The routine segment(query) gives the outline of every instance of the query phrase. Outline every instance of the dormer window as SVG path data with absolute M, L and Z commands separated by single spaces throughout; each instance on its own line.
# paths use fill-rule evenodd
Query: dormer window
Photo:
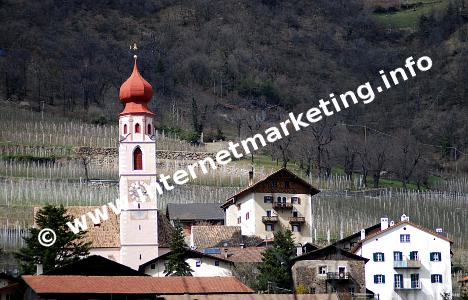
M 139 123 L 136 123 L 135 126 L 135 133 L 140 133 L 141 132 L 141 128 Z

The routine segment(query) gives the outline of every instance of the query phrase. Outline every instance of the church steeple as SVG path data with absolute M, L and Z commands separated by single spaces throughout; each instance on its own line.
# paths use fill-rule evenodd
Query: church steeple
M 151 99 L 153 95 L 153 89 L 151 85 L 142 77 L 138 69 L 137 62 L 137 55 L 134 56 L 135 59 L 133 71 L 129 78 L 123 83 L 120 89 L 119 96 L 121 101 L 125 103 L 125 109 L 119 114 L 122 115 L 133 113 L 140 113 L 153 114 L 149 109 L 147 105 Z
M 135 61 L 133 71 L 129 78 L 121 85 L 119 97 L 126 106 L 119 116 L 119 173 L 120 179 L 119 183 L 120 199 L 122 206 L 122 211 L 120 215 L 120 262 L 135 269 L 143 263 L 158 256 L 158 231 L 157 227 L 158 213 L 156 193 L 155 189 L 156 179 L 156 145 L 153 118 L 154 114 L 148 109 L 148 104 L 152 97 L 153 93 L 152 87 L 139 73 L 135 55 Z

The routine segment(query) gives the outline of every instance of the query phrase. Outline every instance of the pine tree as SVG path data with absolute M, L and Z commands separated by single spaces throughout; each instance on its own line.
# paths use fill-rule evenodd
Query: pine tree
M 296 250 L 291 230 L 286 230 L 285 232 L 279 231 L 274 234 L 274 240 L 271 248 L 268 248 L 263 254 L 262 262 L 259 267 L 260 273 L 258 277 L 257 289 L 263 291 L 269 290 L 270 293 L 284 293 L 288 290 L 292 291 L 292 276 L 290 262 L 291 259 L 296 256 Z
M 91 243 L 82 241 L 84 233 L 74 234 L 65 223 L 72 222 L 73 218 L 67 214 L 66 210 L 62 205 L 58 206 L 47 205 L 38 211 L 35 217 L 36 227 L 29 230 L 29 235 L 23 238 L 27 246 L 20 249 L 14 256 L 20 261 L 21 274 L 35 274 L 36 270 L 36 264 L 40 262 L 43 266 L 43 271 L 46 272 L 58 267 L 74 262 L 88 255 Z M 45 228 L 52 229 L 56 235 L 56 242 L 48 248 L 40 244 L 38 238 L 39 232 Z
M 172 234 L 170 245 L 171 252 L 168 256 L 168 259 L 166 263 L 164 272 L 165 276 L 191 276 L 193 271 L 190 267 L 188 263 L 185 261 L 187 257 L 187 251 L 186 245 L 184 241 L 184 237 L 182 227 L 178 224 L 175 229 Z

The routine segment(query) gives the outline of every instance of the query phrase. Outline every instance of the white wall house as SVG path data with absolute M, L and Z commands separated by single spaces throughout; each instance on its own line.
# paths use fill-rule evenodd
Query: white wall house
M 428 300 L 443 299 L 441 293 L 452 293 L 451 268 L 451 241 L 443 235 L 410 222 L 408 217 L 403 215 L 399 223 L 389 222 L 388 218 L 381 218 L 381 230 L 376 233 L 367 236 L 362 232 L 361 240 L 352 251 L 356 254 L 368 258 L 369 262 L 365 265 L 366 287 L 377 295 L 379 300 L 392 300 L 396 299 L 415 300 Z
M 274 232 L 279 230 L 290 229 L 293 233 L 294 238 L 297 243 L 304 243 L 312 241 L 312 229 L 313 225 L 312 212 L 312 196 L 318 193 L 319 191 L 288 170 L 284 168 L 277 171 L 256 183 L 249 186 L 235 195 L 229 198 L 223 206 L 225 211 L 226 219 L 225 224 L 228 226 L 240 226 L 242 235 L 251 236 L 257 236 L 264 239 L 269 239 L 273 238 Z
M 232 276 L 232 271 L 233 263 L 229 260 L 213 256 L 196 251 L 189 250 L 186 261 L 193 271 L 191 276 L 198 277 L 223 277 Z M 171 252 L 169 252 L 145 263 L 140 266 L 139 271 L 143 272 L 153 277 L 165 277 L 165 264 Z

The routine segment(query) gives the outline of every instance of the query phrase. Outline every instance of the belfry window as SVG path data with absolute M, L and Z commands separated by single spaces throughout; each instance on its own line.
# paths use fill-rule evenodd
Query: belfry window
M 135 133 L 140 133 L 141 132 L 140 125 L 139 123 L 136 123 L 135 128 Z
M 127 134 L 128 130 L 128 128 L 127 124 L 124 124 L 123 130 L 123 134 Z
M 133 169 L 136 170 L 142 170 L 143 168 L 142 152 L 140 148 L 138 147 L 134 150 L 133 155 Z
M 147 134 L 150 135 L 151 135 L 152 127 L 151 129 L 151 124 L 148 124 L 147 127 Z

